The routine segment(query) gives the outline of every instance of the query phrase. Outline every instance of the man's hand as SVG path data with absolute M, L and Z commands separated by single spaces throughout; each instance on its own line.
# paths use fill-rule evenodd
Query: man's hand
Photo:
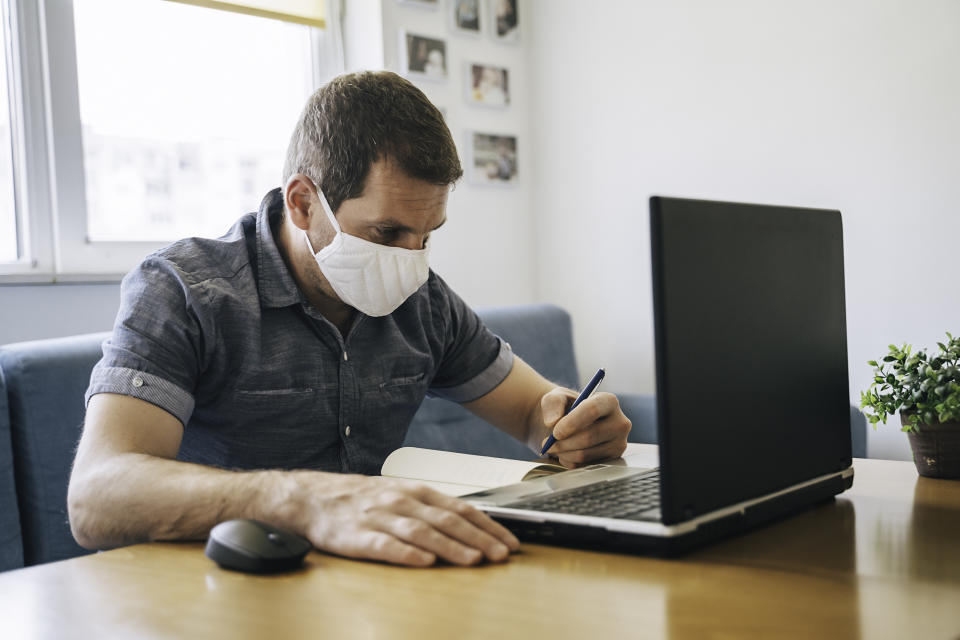
M 458 565 L 476 565 L 485 559 L 494 562 L 506 561 L 510 552 L 519 549 L 519 541 L 511 532 L 471 505 L 422 485 L 412 485 L 385 478 L 354 475 L 338 478 L 335 486 L 331 487 L 330 476 L 296 471 L 292 476 L 305 492 L 294 490 L 299 497 L 291 502 L 302 509 L 296 528 L 302 531 L 317 548 L 348 557 L 370 559 L 411 566 L 430 566 L 439 559 Z
M 601 460 L 620 457 L 626 449 L 627 437 L 631 428 L 631 421 L 623 414 L 616 396 L 610 393 L 597 392 L 580 404 L 565 417 L 564 413 L 577 397 L 576 391 L 557 387 L 541 397 L 541 414 L 548 433 L 551 429 L 556 441 L 546 454 L 556 457 L 563 466 L 572 468 Z M 547 443 L 545 436 L 540 445 Z

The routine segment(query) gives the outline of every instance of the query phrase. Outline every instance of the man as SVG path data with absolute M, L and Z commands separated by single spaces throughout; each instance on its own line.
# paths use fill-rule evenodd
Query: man
M 505 560 L 519 543 L 509 531 L 472 506 L 424 487 L 414 488 L 376 476 L 385 457 L 402 443 L 409 422 L 427 391 L 460 403 L 538 451 L 551 431 L 558 439 L 549 452 L 568 467 L 622 454 L 630 426 L 613 394 L 597 394 L 562 418 L 574 394 L 543 379 L 488 330 L 426 262 L 429 235 L 446 221 L 447 194 L 462 172 L 453 141 L 440 113 L 416 87 L 392 73 L 342 75 L 314 93 L 293 134 L 284 171 L 284 187 L 266 195 L 258 213 L 246 215 L 218 240 L 187 238 L 150 256 L 124 279 L 118 319 L 90 382 L 86 420 L 69 487 L 69 513 L 74 535 L 85 548 L 100 548 L 147 540 L 203 538 L 218 521 L 241 517 L 255 518 L 302 533 L 319 549 L 346 556 L 423 566 L 442 560 L 462 565 Z

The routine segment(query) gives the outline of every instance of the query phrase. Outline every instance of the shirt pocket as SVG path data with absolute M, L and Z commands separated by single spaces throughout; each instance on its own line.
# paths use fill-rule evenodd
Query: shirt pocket
M 361 382 L 360 412 L 364 423 L 368 425 L 378 425 L 378 428 L 387 429 L 394 434 L 402 434 L 406 429 L 425 396 L 430 377 L 424 371 L 402 375 L 393 375 L 386 379 L 380 378 Z
M 300 388 L 260 389 L 238 389 L 234 391 L 234 396 L 241 399 L 249 399 L 254 400 L 258 398 L 271 397 L 294 397 L 301 394 L 312 394 L 316 390 L 312 387 L 302 387 Z
M 390 393 L 403 393 L 404 388 L 409 386 L 418 385 L 422 386 L 426 377 L 425 371 L 416 374 L 388 379 L 379 384 L 379 388 L 381 392 Z
M 337 412 L 340 402 L 336 384 L 305 387 L 268 387 L 234 389 L 225 394 L 216 414 L 216 447 L 227 462 L 227 466 L 248 469 L 277 469 L 322 468 L 333 470 L 328 463 L 331 456 L 329 452 L 339 446 L 339 436 L 337 432 Z
M 234 404 L 238 409 L 251 410 L 256 413 L 269 412 L 280 413 L 287 409 L 300 409 L 309 408 L 315 405 L 322 405 L 325 398 L 337 399 L 339 392 L 338 385 L 328 383 L 310 386 L 294 387 L 279 387 L 247 388 L 235 389 L 230 393 L 228 402 Z
M 270 425 L 271 429 L 287 432 L 309 425 L 332 423 L 332 432 L 336 432 L 336 419 L 339 403 L 339 387 L 330 383 L 299 387 L 269 387 L 234 389 L 228 396 L 226 411 L 235 416 L 235 423 L 258 430 Z

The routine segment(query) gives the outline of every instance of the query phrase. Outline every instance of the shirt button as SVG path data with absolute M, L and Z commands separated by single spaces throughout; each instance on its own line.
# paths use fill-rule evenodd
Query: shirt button
M 351 434 L 351 428 L 350 426 L 346 426 L 345 431 L 345 436 L 349 437 Z
M 135 376 L 132 380 L 132 384 L 133 386 L 138 388 L 142 386 L 144 382 L 142 378 L 138 375 L 139 376 Z

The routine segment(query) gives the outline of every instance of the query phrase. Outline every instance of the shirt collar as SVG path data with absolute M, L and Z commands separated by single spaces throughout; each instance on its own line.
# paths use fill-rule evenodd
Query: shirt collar
M 257 255 L 258 267 L 258 285 L 261 307 L 284 307 L 303 302 L 305 300 L 290 272 L 275 241 L 273 229 L 279 226 L 283 213 L 283 200 L 281 188 L 275 188 L 266 194 L 261 203 L 256 220 Z

